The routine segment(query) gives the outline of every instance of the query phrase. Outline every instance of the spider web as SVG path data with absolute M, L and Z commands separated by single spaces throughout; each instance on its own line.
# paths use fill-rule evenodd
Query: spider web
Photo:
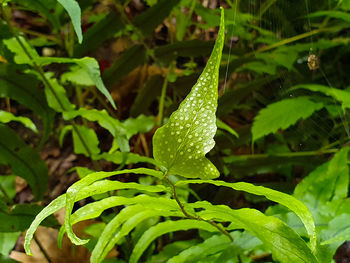
M 292 86 L 299 84 L 322 84 L 334 88 L 326 73 L 326 71 L 321 63 L 318 71 L 312 71 L 308 69 L 308 59 L 310 55 L 318 56 L 317 51 L 313 42 L 318 38 L 312 34 L 313 26 L 309 16 L 317 7 L 310 4 L 310 0 L 300 0 L 296 2 L 292 1 L 270 0 L 249 0 L 245 3 L 242 1 L 233 1 L 235 10 L 232 18 L 234 22 L 241 12 L 246 12 L 252 15 L 253 19 L 250 22 L 252 29 L 258 27 L 271 32 L 276 36 L 277 42 L 294 37 L 295 35 L 286 33 L 285 26 L 288 25 L 279 14 L 286 10 L 293 10 L 297 4 L 299 10 L 304 9 L 302 14 L 295 18 L 294 22 L 300 36 L 303 33 L 310 33 L 308 37 L 298 39 L 297 41 L 290 42 L 290 45 L 299 44 L 308 45 L 309 51 L 297 59 L 294 64 L 300 68 L 304 67 L 308 72 L 309 75 L 308 82 L 296 82 L 290 75 L 288 71 L 280 71 L 278 81 L 269 82 L 266 88 L 273 90 L 272 101 L 276 102 L 287 97 L 293 97 L 296 95 L 289 90 Z M 315 112 L 306 122 L 311 124 L 317 132 L 320 138 L 328 138 L 331 144 L 338 141 L 340 137 L 335 134 L 330 135 L 330 131 L 334 128 L 333 124 L 327 121 L 324 113 L 319 112 Z M 299 134 L 303 132 L 299 129 L 300 125 L 297 124 L 292 127 L 288 128 L 288 133 L 304 139 L 299 143 L 299 148 L 293 149 L 295 151 L 304 151 L 303 142 L 307 141 L 313 137 L 313 133 Z M 334 105 L 338 105 L 337 110 L 339 117 L 348 138 L 350 138 L 349 125 L 340 103 L 333 98 Z M 230 61 L 233 42 L 235 35 L 235 23 L 228 33 L 230 43 L 228 61 Z M 251 48 L 255 58 L 259 58 L 259 46 L 252 43 Z M 224 92 L 227 88 L 229 67 L 229 62 L 227 65 L 223 90 Z M 312 138 L 316 141 L 319 139 Z M 254 33 L 254 29 L 250 32 Z M 317 80 L 316 75 L 319 76 Z M 275 88 L 279 85 L 278 89 Z

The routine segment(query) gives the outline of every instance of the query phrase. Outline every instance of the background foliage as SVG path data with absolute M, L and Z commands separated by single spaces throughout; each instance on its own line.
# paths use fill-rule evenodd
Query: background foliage
M 139 1 L 125 0 L 2 0 L 0 27 L 0 172 L 0 262 L 28 261 L 22 252 L 24 232 L 31 226 L 26 238 L 26 251 L 30 252 L 30 238 L 42 248 L 36 252 L 45 254 L 44 260 L 56 262 L 52 252 L 33 234 L 38 224 L 59 230 L 58 245 L 63 244 L 65 232 L 74 245 L 84 245 L 91 253 L 91 262 L 347 262 L 350 253 L 347 249 L 350 236 L 348 146 L 350 135 L 347 111 L 350 107 L 349 53 L 350 0 L 297 0 L 291 1 L 261 0 L 236 1 L 158 0 Z M 71 226 L 89 219 L 94 219 L 78 238 Z M 65 221 L 57 220 L 58 210 L 66 206 Z M 224 7 L 225 14 L 220 21 L 220 6 Z M 208 107 L 201 114 L 199 104 Z M 75 261 L 73 251 L 68 257 Z

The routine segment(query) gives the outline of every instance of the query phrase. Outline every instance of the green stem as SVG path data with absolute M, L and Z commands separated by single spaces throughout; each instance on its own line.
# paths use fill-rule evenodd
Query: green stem
M 265 46 L 253 52 L 245 54 L 247 55 L 245 56 L 250 56 L 256 53 L 259 53 L 271 50 L 284 45 L 289 44 L 296 41 L 318 34 L 322 32 L 332 31 L 338 29 L 338 27 L 332 27 L 328 28 L 321 28 L 310 31 L 299 35 L 288 38 L 278 42 L 271 45 Z
M 269 157 L 303 157 L 320 155 L 327 154 L 331 154 L 336 153 L 340 150 L 338 149 L 321 149 L 317 151 L 298 152 L 284 153 L 269 155 L 271 154 L 262 154 L 248 155 L 244 155 L 234 156 L 244 159 L 263 159 Z
M 182 204 L 177 195 L 176 188 L 176 187 L 168 178 L 168 173 L 167 170 L 164 174 L 164 180 L 170 185 L 172 189 L 173 197 L 179 206 L 182 212 L 186 217 L 190 219 L 202 221 L 206 222 L 210 224 L 214 227 L 216 228 L 223 234 L 229 238 L 232 243 L 233 239 L 231 235 L 227 232 L 228 231 L 217 224 L 217 223 L 211 220 L 206 220 L 200 217 L 201 216 L 193 215 L 189 214 L 185 209 L 184 205 Z
M 7 16 L 6 11 L 5 11 L 3 6 L 2 5 L 1 9 L 6 22 L 8 25 L 11 32 L 14 36 L 24 52 L 30 60 L 33 67 L 39 74 L 45 86 L 48 88 L 55 98 L 55 99 L 63 111 L 67 111 L 64 104 L 61 101 L 50 82 L 45 75 L 45 73 L 42 67 L 38 64 L 36 62 L 19 37 L 14 29 L 11 24 L 10 18 Z M 85 141 L 82 135 L 79 131 L 76 124 L 73 119 L 71 122 L 73 128 L 83 145 L 83 146 L 90 157 L 92 157 L 92 154 Z M 100 168 L 96 161 L 92 161 L 95 167 L 95 169 L 100 169 Z

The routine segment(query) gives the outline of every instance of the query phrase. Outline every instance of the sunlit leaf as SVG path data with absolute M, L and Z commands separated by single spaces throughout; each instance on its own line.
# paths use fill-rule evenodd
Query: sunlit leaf
M 175 112 L 171 115 L 166 125 L 158 129 L 153 138 L 153 150 L 154 158 L 158 161 L 171 173 L 178 174 L 190 178 L 198 178 L 208 179 L 218 177 L 219 173 L 215 166 L 204 156 L 213 148 L 215 143 L 213 139 L 216 132 L 216 118 L 215 114 L 217 106 L 218 90 L 218 75 L 224 39 L 224 17 L 222 8 L 221 24 L 216 43 L 211 56 L 208 61 L 207 65 L 190 93 Z

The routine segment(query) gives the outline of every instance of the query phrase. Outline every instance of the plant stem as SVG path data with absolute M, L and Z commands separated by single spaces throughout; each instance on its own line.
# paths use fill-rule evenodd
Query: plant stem
M 54 42 L 58 41 L 57 40 L 57 38 L 55 36 L 42 34 L 42 33 L 27 29 L 23 28 L 21 28 L 21 31 L 27 34 L 35 36 L 44 38 L 48 40 L 50 40 Z
M 340 150 L 338 149 L 326 149 L 324 148 L 316 151 L 296 152 L 284 153 L 269 155 L 271 154 L 262 154 L 246 155 L 242 155 L 232 156 L 233 158 L 236 157 L 244 159 L 263 159 L 269 157 L 300 157 L 313 156 L 327 154 L 331 154 L 336 153 Z M 228 158 L 232 157 L 230 156 L 226 157 Z
M 211 220 L 206 220 L 200 217 L 201 216 L 193 215 L 189 214 L 185 209 L 183 205 L 177 196 L 176 187 L 168 178 L 168 173 L 167 170 L 164 174 L 164 179 L 171 185 L 173 194 L 173 197 L 179 206 L 182 212 L 187 218 L 197 220 L 206 222 L 210 224 L 214 227 L 216 228 L 223 234 L 229 238 L 232 243 L 233 239 L 231 235 L 227 232 L 228 231 L 217 224 L 217 223 Z
M 7 15 L 5 10 L 3 6 L 2 5 L 1 9 L 6 22 L 8 25 L 11 32 L 14 36 L 28 58 L 31 62 L 33 67 L 39 74 L 44 84 L 51 92 L 55 98 L 55 99 L 63 111 L 67 111 L 64 104 L 61 101 L 50 82 L 45 75 L 45 73 L 42 67 L 38 64 L 36 62 L 19 37 L 17 33 L 12 26 L 10 19 Z M 81 133 L 80 133 L 74 120 L 71 120 L 72 125 L 73 129 L 76 133 L 82 143 L 83 146 L 90 157 L 92 157 L 92 154 L 85 141 Z M 97 162 L 93 160 L 93 165 L 96 170 L 100 170 L 100 168 Z
M 35 234 L 33 237 L 39 248 L 48 262 L 51 263 L 52 263 L 52 261 L 46 251 L 41 244 L 37 238 Z
M 271 50 L 284 45 L 289 44 L 293 42 L 297 41 L 301 39 L 309 37 L 322 32 L 332 31 L 338 29 L 338 27 L 330 27 L 328 28 L 321 28 L 310 31 L 302 34 L 285 39 L 271 45 L 265 46 L 256 50 L 255 52 L 248 53 L 244 56 L 250 56 L 256 53 L 259 53 Z

